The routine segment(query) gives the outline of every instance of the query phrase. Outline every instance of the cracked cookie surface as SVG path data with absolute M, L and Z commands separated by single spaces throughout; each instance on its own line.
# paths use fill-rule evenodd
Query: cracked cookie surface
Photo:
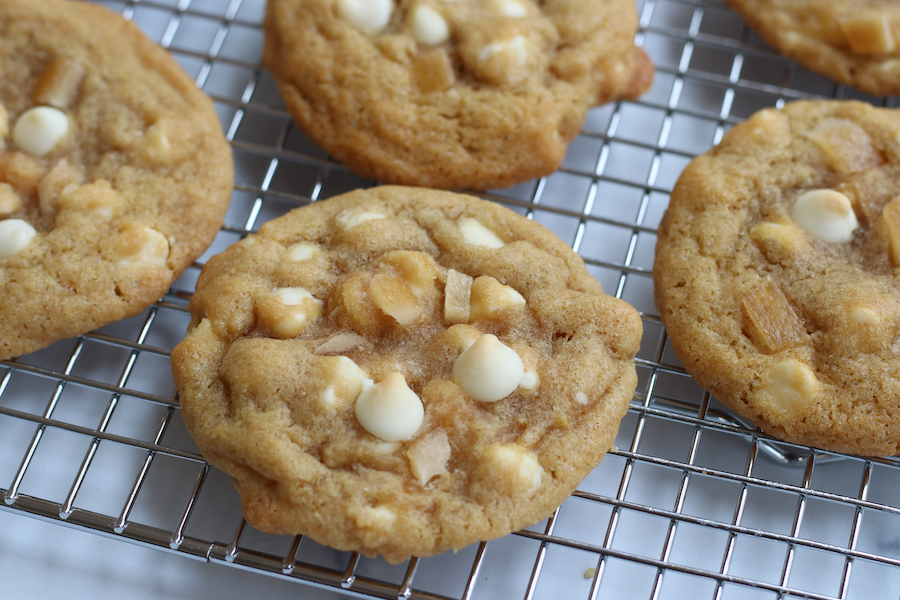
M 678 181 L 660 228 L 654 270 L 656 303 L 678 357 L 696 381 L 718 399 L 771 434 L 788 441 L 861 455 L 894 455 L 900 453 L 900 290 L 896 273 L 900 262 L 900 122 L 895 111 L 857 102 L 798 102 L 787 104 L 783 110 L 764 109 L 730 131 L 716 148 L 691 162 Z
M 314 141 L 359 174 L 388 183 L 452 189 L 464 188 L 483 189 L 505 187 L 552 172 L 561 164 L 568 143 L 577 135 L 589 107 L 620 99 L 633 99 L 649 88 L 653 69 L 644 51 L 633 44 L 638 21 L 633 0 L 556 0 L 538 3 L 531 0 L 271 0 L 267 6 L 264 58 L 294 118 Z
M 900 8 L 894 0 L 725 0 L 729 5 L 774 48 L 807 68 L 822 74 L 838 82 L 855 87 L 870 94 L 880 96 L 900 94 Z
M 137 313 L 162 296 L 172 281 L 209 245 L 222 222 L 229 201 L 233 175 L 231 155 L 212 104 L 168 54 L 145 37 L 134 25 L 98 6 L 57 0 L 34 2 L 9 0 L 0 5 L 0 206 L 0 359 L 17 356 Z
M 190 305 L 192 320 L 188 334 L 171 356 L 185 422 L 205 457 L 234 477 L 247 521 L 263 531 L 308 535 L 322 543 L 396 562 L 414 555 L 423 557 L 503 535 L 543 519 L 570 494 L 610 447 L 637 383 L 633 360 L 642 332 L 640 317 L 628 304 L 606 295 L 573 250 L 541 226 L 501 206 L 469 196 L 418 188 L 384 186 L 319 201 L 277 219 L 207 262 Z

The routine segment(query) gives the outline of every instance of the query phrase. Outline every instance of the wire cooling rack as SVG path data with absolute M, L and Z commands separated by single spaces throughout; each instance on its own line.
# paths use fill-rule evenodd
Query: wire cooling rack
M 548 520 L 515 534 L 452 553 L 397 565 L 323 547 L 308 539 L 261 534 L 244 523 L 229 478 L 205 463 L 184 428 L 170 373 L 169 354 L 189 324 L 186 306 L 203 262 L 263 223 L 301 205 L 373 183 L 353 175 L 312 144 L 290 121 L 270 75 L 261 68 L 263 0 L 147 0 L 103 3 L 136 22 L 175 57 L 213 99 L 236 158 L 236 188 L 226 222 L 211 249 L 160 300 L 141 315 L 13 361 L 0 363 L 0 508 L 192 557 L 292 579 L 302 584 L 335 589 L 354 597 L 441 599 L 512 598 L 617 599 L 898 598 L 900 588 L 900 464 L 894 459 L 864 459 L 778 443 L 737 419 L 688 378 L 672 352 L 652 301 L 652 267 L 656 230 L 673 183 L 689 160 L 719 141 L 726 130 L 759 109 L 799 98 L 859 98 L 890 107 L 894 101 L 864 96 L 808 72 L 772 52 L 719 0 L 645 0 L 639 3 L 641 27 L 637 38 L 659 69 L 652 90 L 640 100 L 592 109 L 561 170 L 546 178 L 485 195 L 549 227 L 578 252 L 607 291 L 633 304 L 642 313 L 645 333 L 638 360 L 639 386 L 613 451 Z

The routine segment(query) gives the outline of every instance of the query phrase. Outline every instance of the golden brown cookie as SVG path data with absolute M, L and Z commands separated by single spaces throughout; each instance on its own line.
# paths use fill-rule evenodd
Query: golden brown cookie
M 0 359 L 22 355 L 56 341 L 135 314 L 162 296 L 175 278 L 209 245 L 221 225 L 230 197 L 233 175 L 232 158 L 211 102 L 166 52 L 151 42 L 133 24 L 99 6 L 60 0 L 4 0 L 0 5 L 0 283 Z
M 894 0 L 725 0 L 728 4 L 760 34 L 764 40 L 785 55 L 803 66 L 844 84 L 855 87 L 867 93 L 880 96 L 900 94 L 900 5 Z
M 185 422 L 207 460 L 233 476 L 247 521 L 263 531 L 308 535 L 324 544 L 397 562 L 412 555 L 430 555 L 508 533 L 543 519 L 566 498 L 609 449 L 637 384 L 634 363 L 642 329 L 638 313 L 624 302 L 604 294 L 575 252 L 543 227 L 500 206 L 474 197 L 417 188 L 387 186 L 350 193 L 294 210 L 207 262 L 190 305 L 192 320 L 187 338 L 171 354 Z
M 789 103 L 783 110 L 765 109 L 730 131 L 716 148 L 691 162 L 677 183 L 659 231 L 654 270 L 656 303 L 677 355 L 691 375 L 717 398 L 770 433 L 788 441 L 862 455 L 894 455 L 900 453 L 900 289 L 897 276 L 900 251 L 900 113 L 857 102 L 822 101 Z
M 264 61 L 277 80 L 292 116 L 314 141 L 359 174 L 385 182 L 439 188 L 502 188 L 555 171 L 562 161 L 568 143 L 577 135 L 589 107 L 615 100 L 635 98 L 649 88 L 654 71 L 644 51 L 634 46 L 637 18 L 633 0 L 559 0 L 537 3 L 531 0 L 270 0 L 267 6 Z

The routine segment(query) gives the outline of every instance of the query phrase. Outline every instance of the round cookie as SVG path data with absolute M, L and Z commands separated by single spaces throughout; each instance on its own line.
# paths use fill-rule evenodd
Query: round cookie
M 589 107 L 615 100 L 635 98 L 650 87 L 653 69 L 644 51 L 633 44 L 638 20 L 633 0 L 556 0 L 538 3 L 527 0 L 269 0 L 266 12 L 264 62 L 276 79 L 291 115 L 314 141 L 358 174 L 385 182 L 439 188 L 501 188 L 553 172 L 562 162 L 568 143 L 578 134 Z
M 390 562 L 438 553 L 509 533 L 544 518 L 567 497 L 609 449 L 637 383 L 633 361 L 643 328 L 634 308 L 604 293 L 575 253 L 549 231 L 503 207 L 474 197 L 424 189 L 386 186 L 346 194 L 291 211 L 208 261 L 190 305 L 192 320 L 188 334 L 171 356 L 185 423 L 207 460 L 233 476 L 246 519 L 266 532 L 303 534 L 335 548 L 382 556 Z
M 807 68 L 822 74 L 840 83 L 855 87 L 867 93 L 880 96 L 900 94 L 900 6 L 892 0 L 727 0 L 728 4 L 758 32 L 764 40 L 785 55 Z
M 897 273 L 900 259 L 900 123 L 897 112 L 857 102 L 791 102 L 783 110 L 765 109 L 731 130 L 717 147 L 691 162 L 677 182 L 659 231 L 654 269 L 655 299 L 676 355 L 696 381 L 718 399 L 771 434 L 787 441 L 860 455 L 895 455 L 900 453 L 900 301 Z
M 211 102 L 165 51 L 146 38 L 135 25 L 99 6 L 59 0 L 5 0 L 0 7 L 0 197 L 0 359 L 26 354 L 54 342 L 136 314 L 166 293 L 168 285 L 208 247 L 221 224 L 230 199 L 233 177 L 232 158 Z

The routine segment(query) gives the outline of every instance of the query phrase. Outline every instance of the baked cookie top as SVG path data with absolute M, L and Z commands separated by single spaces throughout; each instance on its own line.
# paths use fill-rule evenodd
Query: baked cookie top
M 266 10 L 264 62 L 277 81 L 291 115 L 314 141 L 359 174 L 385 182 L 439 188 L 502 188 L 553 172 L 562 161 L 567 144 L 577 135 L 589 107 L 618 99 L 635 98 L 650 87 L 653 69 L 644 51 L 634 46 L 637 18 L 633 0 L 557 0 L 537 3 L 532 0 L 269 0 Z
M 387 186 L 349 193 L 294 210 L 211 259 L 204 268 L 190 306 L 192 320 L 188 334 L 171 356 L 185 422 L 206 459 L 233 476 L 247 520 L 262 531 L 307 535 L 334 548 L 381 555 L 390 562 L 442 552 L 508 533 L 543 519 L 559 505 L 609 449 L 637 384 L 633 361 L 643 328 L 634 308 L 604 293 L 576 254 L 549 231 L 503 207 L 474 197 L 417 188 Z
M 718 399 L 771 434 L 789 441 L 861 455 L 895 455 L 900 453 L 900 301 L 897 272 L 900 261 L 900 124 L 897 112 L 857 102 L 791 102 L 783 110 L 765 109 L 730 131 L 716 148 L 691 162 L 677 183 L 659 231 L 654 270 L 656 303 L 677 355 L 691 375 Z
M 170 284 L 212 241 L 227 209 L 233 178 L 232 158 L 211 102 L 168 54 L 145 37 L 135 25 L 99 6 L 60 0 L 5 0 L 0 7 L 0 186 L 0 358 L 23 355 L 53 342 L 138 313 L 163 295 Z
M 807 68 L 868 93 L 879 96 L 900 94 L 900 5 L 894 0 L 725 0 L 728 4 L 758 32 L 764 40 L 785 55 Z

